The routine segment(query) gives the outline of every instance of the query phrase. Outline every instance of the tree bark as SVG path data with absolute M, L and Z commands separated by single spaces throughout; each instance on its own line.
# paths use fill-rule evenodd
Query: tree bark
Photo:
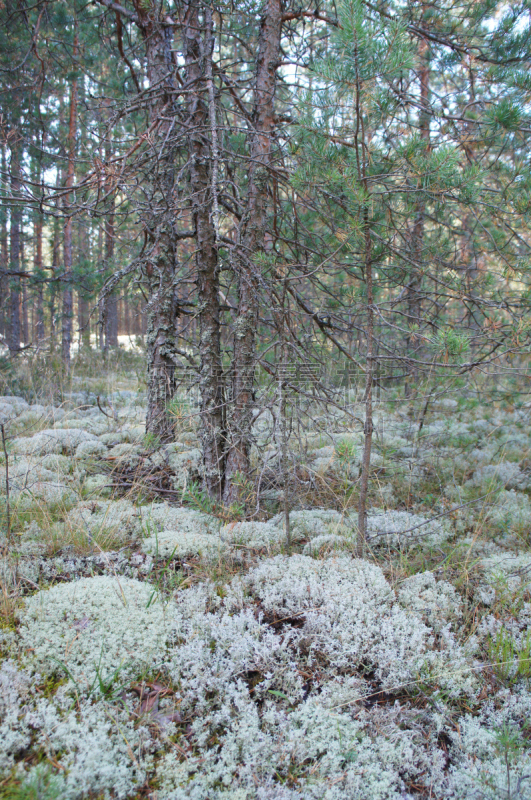
M 421 294 L 423 269 L 422 271 L 425 221 L 425 202 L 422 198 L 416 203 L 415 216 L 411 238 L 412 248 L 413 272 L 407 288 L 408 325 L 420 326 L 422 311 Z M 421 140 L 429 148 L 430 131 L 429 127 L 430 121 L 428 103 L 429 105 L 429 48 L 428 41 L 424 38 L 419 41 L 418 49 L 419 65 L 420 101 L 419 128 Z M 410 395 L 411 385 L 416 379 L 417 372 L 413 367 L 409 367 L 406 379 L 405 391 L 406 397 Z M 407 337 L 407 349 L 410 353 L 415 345 L 416 335 Z M 422 12 L 424 16 L 425 8 L 423 4 Z
M 151 87 L 156 87 L 149 105 L 149 122 L 153 147 L 153 166 L 150 174 L 151 184 L 143 188 L 149 199 L 140 214 L 147 240 L 145 267 L 149 290 L 147 338 L 148 378 L 148 407 L 146 419 L 146 432 L 155 435 L 162 441 L 173 441 L 173 419 L 168 406 L 175 392 L 176 385 L 175 366 L 180 362 L 176 350 L 177 326 L 177 310 L 175 284 L 177 257 L 177 242 L 173 201 L 175 186 L 174 163 L 174 150 L 171 139 L 173 119 L 176 113 L 173 100 L 176 90 L 172 52 L 173 27 L 161 4 L 151 0 L 134 0 L 137 24 L 146 43 L 146 59 L 148 80 Z
M 30 343 L 28 308 L 28 295 L 27 280 L 24 276 L 21 281 L 21 308 L 22 330 L 22 339 L 25 345 Z M 20 259 L 21 271 L 25 272 L 24 238 L 21 235 L 20 248 Z
M 43 216 L 37 211 L 34 220 L 34 235 L 35 239 L 34 246 L 34 271 L 38 282 L 37 286 L 36 311 L 36 328 L 35 332 L 37 341 L 42 342 L 45 337 L 45 330 L 44 317 L 43 262 L 42 240 L 43 232 Z
M 52 251 L 52 276 L 53 280 L 50 286 L 49 293 L 50 334 L 50 347 L 53 352 L 57 344 L 57 329 L 55 315 L 55 304 L 57 291 L 56 288 L 57 284 L 56 281 L 60 264 L 60 247 L 59 224 L 57 219 L 54 219 L 53 228 Z
M 226 458 L 224 500 L 227 505 L 239 500 L 241 492 L 238 476 L 248 476 L 250 469 L 250 452 L 252 437 L 254 378 L 256 362 L 256 335 L 258 320 L 260 276 L 258 267 L 252 260 L 263 247 L 266 222 L 268 181 L 272 157 L 272 139 L 275 127 L 274 105 L 280 49 L 282 25 L 282 0 L 266 0 L 260 28 L 257 62 L 255 75 L 252 120 L 249 154 L 249 172 L 246 208 L 239 227 L 234 259 L 238 290 L 238 308 L 235 322 L 232 370 L 232 392 L 230 412 L 227 416 L 229 431 L 229 446 Z
M 0 306 L 0 335 L 7 339 L 9 330 L 8 315 L 8 306 L 9 280 L 7 274 L 9 267 L 9 255 L 7 225 L 7 197 L 2 193 L 4 202 L 0 203 L 0 297 L 4 298 Z M 6 147 L 2 146 L 1 168 L 3 176 L 7 174 L 7 168 Z
M 105 323 L 105 337 L 104 348 L 106 352 L 110 348 L 116 348 L 118 345 L 118 299 L 116 294 L 113 290 L 105 299 L 104 317 Z
M 373 427 L 373 403 L 372 394 L 374 378 L 374 301 L 372 263 L 372 239 L 368 215 L 368 209 L 365 209 L 364 225 L 365 229 L 365 263 L 364 267 L 367 296 L 367 326 L 366 335 L 367 341 L 365 387 L 364 400 L 365 404 L 364 443 L 361 466 L 360 491 L 358 502 L 358 529 L 357 554 L 359 558 L 363 558 L 366 540 L 367 497 L 368 493 L 372 447 Z M 367 182 L 364 178 L 364 185 L 367 191 Z
M 199 313 L 200 337 L 200 432 L 202 447 L 204 475 L 204 488 L 210 496 L 218 500 L 222 499 L 224 471 L 224 405 L 220 340 L 219 269 L 217 244 L 216 185 L 216 174 L 209 175 L 208 165 L 212 154 L 210 148 L 205 142 L 205 130 L 210 129 L 212 146 L 212 135 L 216 136 L 215 108 L 209 112 L 207 103 L 214 104 L 211 61 L 213 44 L 211 9 L 204 10 L 204 22 L 200 22 L 198 5 L 194 3 L 188 6 L 187 25 L 184 32 L 186 76 L 187 82 L 196 87 L 189 95 L 188 108 L 190 130 L 189 143 L 191 202 L 193 223 L 196 237 L 196 254 L 195 258 Z
M 66 369 L 70 369 L 72 334 L 73 306 L 73 291 L 72 287 L 73 279 L 72 267 L 73 263 L 73 250 L 72 227 L 73 221 L 70 208 L 71 200 L 71 192 L 67 191 L 65 197 L 65 209 L 67 216 L 64 228 L 64 248 L 63 252 L 64 260 L 62 319 L 62 332 L 61 349 L 63 363 Z M 70 89 L 70 103 L 68 141 L 68 154 L 66 184 L 67 190 L 73 189 L 74 180 L 77 115 L 77 78 L 73 78 Z M 78 47 L 78 35 L 76 30 L 74 38 L 73 57 L 76 58 Z
M 109 194 L 105 219 L 105 268 L 107 273 L 112 273 L 114 266 L 115 219 L 115 194 L 112 189 L 111 178 L 106 179 L 105 191 Z M 104 350 L 118 347 L 118 303 L 117 290 L 112 290 L 104 299 Z M 105 151 L 106 161 L 110 161 L 112 155 L 111 140 L 108 134 L 105 144 Z
M 10 271 L 14 274 L 10 275 L 10 317 L 8 346 L 11 353 L 19 352 L 21 339 L 20 298 L 21 280 L 19 275 L 15 273 L 20 273 L 20 258 L 22 211 L 19 195 L 21 187 L 20 162 L 20 146 L 17 133 L 15 130 L 15 140 L 11 146 L 10 180 L 11 190 L 10 239 Z

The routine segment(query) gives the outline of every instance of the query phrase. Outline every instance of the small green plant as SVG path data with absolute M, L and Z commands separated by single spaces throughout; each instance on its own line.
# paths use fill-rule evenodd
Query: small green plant
M 240 489 L 239 494 L 240 500 L 232 504 L 227 508 L 227 516 L 231 519 L 239 519 L 245 516 L 245 509 L 253 504 L 255 497 L 255 488 L 252 481 L 246 476 L 236 471 L 233 480 L 234 484 Z
M 481 797 L 509 800 L 525 800 L 530 796 L 531 788 L 531 775 L 527 774 L 518 776 L 515 775 L 515 763 L 522 751 L 526 749 L 526 744 L 519 730 L 506 724 L 495 729 L 497 743 L 496 748 L 497 754 L 504 760 L 506 776 L 506 788 L 500 787 L 499 782 L 489 777 L 484 782 L 485 787 L 493 794 L 486 794 L 482 793 Z
M 160 437 L 151 432 L 144 433 L 143 442 L 143 446 L 145 450 L 157 450 L 161 445 Z
M 516 586 L 511 582 L 511 577 L 500 570 L 490 574 L 490 580 L 491 586 L 495 589 L 496 599 L 494 610 L 503 614 L 509 614 L 516 619 L 529 599 L 530 587 L 529 580 L 522 579 Z
M 103 645 L 100 657 L 100 662 L 96 668 L 96 679 L 99 690 L 102 697 L 109 700 L 115 700 L 122 692 L 126 688 L 126 684 L 119 683 L 118 681 L 120 674 L 124 668 L 124 664 L 120 664 L 111 674 L 103 674 L 101 667 L 101 655 L 103 655 Z
M 489 638 L 487 648 L 489 661 L 497 679 L 506 684 L 510 685 L 521 679 L 531 679 L 531 633 L 530 631 L 518 646 L 513 635 L 502 627 L 496 635 Z
M 181 397 L 175 396 L 166 404 L 166 411 L 174 418 L 174 430 L 182 433 L 194 430 L 194 410 L 191 403 L 186 399 Z
M 104 673 L 102 666 L 102 661 L 104 650 L 104 643 L 102 643 L 98 664 L 94 664 L 95 672 L 94 680 L 86 692 L 82 690 L 75 678 L 64 662 L 58 659 L 54 658 L 53 659 L 70 679 L 74 686 L 78 697 L 85 693 L 87 697 L 95 696 L 100 696 L 108 700 L 116 699 L 124 690 L 127 687 L 128 683 L 123 684 L 118 682 L 119 677 L 125 666 L 123 662 L 113 671 L 109 673 Z M 99 688 L 99 692 L 95 691 Z
M 54 774 L 51 768 L 48 764 L 39 764 L 28 777 L 21 781 L 20 777 L 14 778 L 0 787 L 0 800 L 60 800 L 64 797 L 65 789 L 63 778 L 59 775 Z
M 217 517 L 223 521 L 235 521 L 243 518 L 245 514 L 244 502 L 234 503 L 227 507 L 217 503 L 202 489 L 198 483 L 192 481 L 189 485 L 183 497 L 184 502 L 196 510 L 209 515 Z M 249 489 L 248 483 L 245 483 L 243 487 Z M 235 476 L 235 481 L 238 485 L 238 476 Z
M 335 449 L 336 455 L 340 463 L 348 465 L 349 462 L 355 457 L 356 453 L 356 448 L 354 444 L 346 440 L 342 440 L 337 443 Z
M 184 500 L 195 510 L 208 514 L 214 514 L 215 510 L 215 503 L 206 492 L 201 489 L 200 485 L 197 482 L 191 481 L 184 496 Z

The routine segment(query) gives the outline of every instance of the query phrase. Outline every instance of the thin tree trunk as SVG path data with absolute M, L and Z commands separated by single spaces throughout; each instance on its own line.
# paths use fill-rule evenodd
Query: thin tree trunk
M 79 348 L 81 349 L 82 347 L 86 349 L 90 348 L 90 323 L 89 306 L 83 289 L 80 289 L 77 293 L 78 319 L 78 326 Z
M 78 344 L 79 350 L 84 349 L 90 349 L 90 327 L 89 294 L 87 287 L 89 279 L 89 275 L 87 267 L 91 261 L 91 244 L 88 224 L 81 219 L 76 226 L 77 237 L 77 256 L 78 264 L 83 267 L 82 273 L 77 293 Z
M 232 392 L 230 413 L 226 417 L 230 420 L 229 447 L 226 458 L 224 500 L 227 505 L 239 500 L 241 489 L 237 476 L 248 476 L 250 469 L 250 452 L 252 436 L 254 381 L 254 372 L 256 364 L 256 335 L 258 320 L 260 276 L 258 272 L 259 268 L 252 260 L 263 247 L 266 222 L 268 179 L 272 153 L 272 139 L 275 126 L 275 110 L 274 105 L 282 26 L 282 0 L 266 0 L 261 22 L 255 78 L 247 201 L 246 209 L 240 225 L 234 254 L 238 291 L 238 307 L 235 325 L 232 371 Z
M 363 558 L 366 539 L 366 510 L 369 481 L 373 431 L 373 399 L 372 395 L 374 378 L 374 302 L 372 264 L 372 242 L 367 209 L 365 209 L 365 281 L 367 293 L 367 324 L 366 335 L 367 341 L 365 387 L 364 401 L 365 405 L 364 444 L 361 467 L 360 490 L 358 505 L 358 540 L 357 545 L 358 557 Z
M 196 262 L 200 333 L 200 428 L 204 473 L 204 488 L 210 496 L 218 500 L 222 500 L 224 469 L 224 417 L 220 336 L 219 268 L 217 246 L 217 162 L 210 179 L 208 163 L 211 154 L 205 142 L 204 130 L 210 128 L 210 138 L 216 141 L 217 133 L 215 102 L 211 63 L 213 46 L 212 15 L 210 9 L 205 10 L 204 36 L 202 38 L 197 4 L 189 5 L 188 23 L 185 33 L 186 80 L 197 88 L 189 95 L 188 108 L 191 132 L 189 139 L 190 166 L 190 182 L 193 223 L 196 235 Z
M 103 353 L 105 350 L 105 340 L 104 335 L 105 317 L 104 308 L 105 298 L 101 295 L 98 300 L 98 319 L 96 325 L 96 345 Z M 104 235 L 103 226 L 99 224 L 98 228 L 97 251 L 97 259 L 98 263 L 102 263 L 104 256 Z
M 20 300 L 21 279 L 19 274 L 20 270 L 20 250 L 21 236 L 22 206 L 17 198 L 21 188 L 20 165 L 20 143 L 16 141 L 11 147 L 10 181 L 12 202 L 11 207 L 10 230 L 10 270 L 12 274 L 10 278 L 10 320 L 8 346 L 11 353 L 15 353 L 20 349 L 21 335 Z
M 55 303 L 57 292 L 57 278 L 60 265 L 60 241 L 58 220 L 55 218 L 53 229 L 52 252 L 52 276 L 53 280 L 50 286 L 49 304 L 50 324 L 50 347 L 53 352 L 57 344 L 57 329 L 55 315 Z
M 22 290 L 21 295 L 21 307 L 22 333 L 23 341 L 26 346 L 30 341 L 29 329 L 28 308 L 28 302 L 27 279 L 23 277 L 21 285 Z M 20 258 L 21 270 L 25 273 L 25 266 L 24 239 L 21 235 L 20 250 Z
M 43 279 L 44 275 L 43 268 L 43 256 L 42 247 L 43 243 L 42 239 L 43 235 L 43 219 L 41 214 L 37 212 L 34 219 L 34 235 L 35 239 L 34 248 L 34 272 L 38 282 L 37 286 L 36 309 L 36 338 L 38 342 L 42 342 L 45 337 L 44 310 L 44 300 Z
M 62 358 L 65 368 L 69 370 L 70 364 L 72 337 L 73 302 L 73 291 L 72 287 L 73 277 L 72 269 L 73 260 L 72 226 L 73 220 L 70 212 L 71 194 L 69 190 L 65 196 L 65 205 L 67 217 L 64 229 L 64 282 L 62 316 Z M 68 143 L 68 161 L 66 183 L 66 188 L 71 189 L 74 184 L 74 166 L 76 142 L 77 108 L 77 81 L 75 77 L 71 82 L 70 95 L 70 105 Z M 74 38 L 73 57 L 76 57 L 78 46 L 78 36 L 76 31 Z
M 422 283 L 422 272 L 425 219 L 425 201 L 421 199 L 416 203 L 415 217 L 412 234 L 412 258 L 414 263 L 413 274 L 409 282 L 407 289 L 408 324 L 416 327 L 420 326 L 422 312 L 421 295 Z M 429 101 L 429 48 L 428 41 L 424 38 L 420 40 L 418 49 L 419 63 L 420 103 L 419 126 L 421 140 L 429 147 L 430 132 Z M 406 397 L 410 395 L 412 382 L 416 380 L 417 372 L 414 367 L 409 367 L 405 390 Z M 409 352 L 414 349 L 416 338 L 415 334 L 407 338 L 407 348 Z M 422 10 L 423 16 L 425 9 L 424 4 Z
M 105 322 L 105 351 L 112 347 L 115 348 L 118 346 L 118 300 L 116 292 L 111 292 L 105 299 L 105 312 L 104 316 Z
M 105 221 L 105 270 L 110 275 L 114 268 L 115 217 L 115 194 L 112 190 L 111 177 L 106 182 L 105 191 L 109 193 Z M 116 348 L 118 344 L 118 301 L 116 289 L 112 291 L 104 297 L 104 321 L 105 333 L 104 347 L 106 352 L 109 348 Z M 110 134 L 106 136 L 105 149 L 106 162 L 109 162 L 112 156 Z
M 366 509 L 369 483 L 373 430 L 373 400 L 372 396 L 374 377 L 374 300 L 372 262 L 372 235 L 369 217 L 369 206 L 365 204 L 363 212 L 364 246 L 364 275 L 367 294 L 366 309 L 367 313 L 365 395 L 364 447 L 362 457 L 360 483 L 360 492 L 358 502 L 358 530 L 357 553 L 360 558 L 364 556 L 366 537 Z M 356 73 L 355 102 L 356 123 L 354 139 L 359 182 L 363 185 L 366 196 L 370 194 L 366 168 L 367 149 L 362 104 L 362 82 L 359 75 L 358 52 L 355 43 Z
M 9 327 L 7 318 L 8 308 L 9 279 L 6 273 L 9 267 L 9 256 L 7 226 L 7 209 L 8 205 L 6 193 L 2 190 L 2 201 L 0 204 L 0 294 L 4 301 L 0 304 L 0 335 L 7 339 Z M 6 147 L 2 146 L 1 168 L 3 176 L 7 174 L 7 168 Z
M 175 368 L 179 361 L 176 345 L 177 332 L 176 323 L 177 314 L 175 284 L 178 239 L 175 230 L 175 211 L 173 205 L 175 186 L 174 148 L 169 140 L 172 124 L 171 117 L 175 114 L 174 99 L 176 89 L 175 68 L 172 55 L 173 28 L 169 17 L 161 6 L 152 1 L 134 0 L 137 24 L 146 43 L 147 78 L 151 87 L 157 86 L 149 110 L 149 122 L 152 140 L 156 143 L 153 149 L 154 158 L 150 184 L 144 187 L 149 198 L 141 215 L 147 242 L 144 271 L 148 279 L 149 292 L 147 338 L 148 382 L 148 406 L 146 420 L 146 432 L 155 435 L 162 441 L 172 441 L 174 421 L 168 406 L 175 392 L 176 382 Z
M 125 335 L 129 338 L 131 335 L 131 307 L 129 299 L 126 297 L 124 297 L 124 305 Z

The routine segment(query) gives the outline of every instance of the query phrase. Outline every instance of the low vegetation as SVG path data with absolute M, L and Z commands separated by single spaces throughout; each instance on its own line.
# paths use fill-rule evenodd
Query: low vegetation
M 335 412 L 321 430 L 317 410 L 305 433 L 290 437 L 290 480 L 282 486 L 279 455 L 272 449 L 263 469 L 268 439 L 267 423 L 256 422 L 261 484 L 247 485 L 247 505 L 222 509 L 201 493 L 197 438 L 189 415 L 175 415 L 175 443 L 162 446 L 144 436 L 145 390 L 132 377 L 93 390 L 87 373 L 48 402 L 38 402 L 27 382 L 19 385 L 25 396 L 5 395 L 0 401 L 6 448 L 2 461 L 3 526 L 0 615 L 0 798 L 151 798 L 158 800 L 316 800 L 426 798 L 524 799 L 531 794 L 531 601 L 530 408 L 507 400 L 478 404 L 466 390 L 431 406 L 418 430 L 419 401 L 391 398 L 377 406 L 365 558 L 356 557 L 361 432 L 347 417 Z M 290 537 L 287 541 L 284 491 L 288 492 Z

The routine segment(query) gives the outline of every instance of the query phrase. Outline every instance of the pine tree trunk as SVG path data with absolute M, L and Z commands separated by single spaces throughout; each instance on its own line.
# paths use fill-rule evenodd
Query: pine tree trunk
M 209 9 L 205 11 L 205 23 L 202 37 L 198 5 L 189 5 L 185 35 L 185 57 L 187 81 L 197 89 L 189 95 L 188 108 L 191 132 L 189 137 L 190 169 L 190 182 L 193 222 L 196 235 L 196 262 L 200 334 L 200 432 L 202 447 L 204 475 L 204 488 L 210 496 L 218 500 L 222 499 L 224 470 L 224 405 L 220 340 L 219 269 L 217 246 L 217 221 L 213 206 L 216 193 L 216 177 L 209 175 L 208 164 L 211 155 L 210 148 L 205 143 L 205 130 L 210 129 L 210 139 L 217 134 L 211 63 L 213 42 L 212 33 L 212 15 Z M 209 101 L 213 106 L 209 110 Z
M 424 244 L 425 210 L 425 201 L 421 198 L 416 204 L 414 224 L 411 238 L 412 248 L 413 273 L 408 284 L 407 291 L 408 324 L 416 327 L 420 326 L 422 314 L 422 264 L 424 260 L 423 248 Z M 429 125 L 430 121 L 428 104 L 429 100 L 429 47 L 427 39 L 420 39 L 418 50 L 419 64 L 420 101 L 419 127 L 421 140 L 429 147 L 430 132 Z M 412 385 L 417 379 L 418 370 L 411 364 L 408 368 L 405 390 L 406 397 L 410 395 Z M 418 347 L 414 347 L 418 336 L 408 336 L 406 345 L 408 352 L 415 350 L 418 354 Z M 424 4 L 422 10 L 424 16 Z
M 131 308 L 129 300 L 127 297 L 124 297 L 124 303 L 125 335 L 130 338 L 131 335 Z
M 364 250 L 364 276 L 367 295 L 366 304 L 367 319 L 366 338 L 367 343 L 364 403 L 365 403 L 364 442 L 361 467 L 360 490 L 358 501 L 358 525 L 357 554 L 360 559 L 364 556 L 366 537 L 367 500 L 369 485 L 373 430 L 373 402 L 372 395 L 375 371 L 374 308 L 373 273 L 372 269 L 373 257 L 372 234 L 369 215 L 369 207 L 366 203 L 363 210 Z M 355 133 L 354 138 L 358 177 L 367 197 L 371 194 L 367 176 L 367 144 L 361 95 L 362 89 L 359 66 L 357 45 L 355 44 L 356 83 L 355 88 Z
M 11 147 L 10 181 L 12 202 L 11 207 L 10 230 L 10 270 L 12 274 L 10 278 L 10 293 L 9 304 L 10 312 L 8 346 L 11 353 L 15 353 L 20 349 L 21 335 L 20 300 L 21 279 L 19 274 L 20 270 L 20 251 L 21 237 L 22 207 L 17 198 L 21 187 L 20 164 L 20 146 L 17 140 Z
M 282 28 L 282 0 L 266 0 L 261 22 L 255 79 L 250 152 L 249 178 L 246 209 L 240 225 L 235 252 L 236 273 L 238 290 L 238 308 L 235 323 L 232 371 L 232 392 L 230 412 L 226 415 L 229 423 L 229 447 L 226 459 L 224 500 L 228 504 L 238 501 L 241 491 L 238 476 L 248 477 L 250 469 L 250 452 L 252 436 L 254 381 L 256 362 L 256 338 L 259 304 L 259 268 L 252 259 L 263 248 L 266 223 L 267 191 L 272 151 L 272 138 L 275 127 L 274 103 Z
M 7 315 L 8 315 L 8 309 L 9 279 L 7 273 L 9 266 L 9 255 L 7 225 L 7 199 L 2 191 L 2 202 L 0 205 L 0 296 L 4 300 L 0 304 L 0 335 L 7 340 L 9 327 Z M 2 146 L 1 168 L 3 176 L 7 174 L 7 167 L 6 148 Z
M 72 270 L 73 262 L 72 219 L 70 212 L 71 195 L 68 191 L 65 197 L 65 206 L 67 217 L 64 228 L 64 272 L 63 279 L 64 283 L 62 313 L 62 341 L 61 346 L 63 363 L 66 369 L 70 368 L 72 336 L 73 304 L 73 291 L 72 287 L 73 277 Z M 70 106 L 68 140 L 68 158 L 66 188 L 71 189 L 74 183 L 74 165 L 76 141 L 77 109 L 77 80 L 75 77 L 71 82 L 70 97 Z M 78 36 L 76 31 L 74 39 L 73 57 L 76 57 L 78 46 Z
M 39 343 L 43 341 L 45 337 L 44 312 L 43 267 L 42 236 L 43 238 L 43 219 L 41 214 L 37 212 L 34 219 L 34 235 L 35 239 L 34 246 L 34 271 L 38 282 L 37 286 L 36 309 L 36 331 L 35 329 L 36 338 Z
M 83 349 L 90 349 L 90 325 L 89 294 L 87 290 L 87 282 L 88 278 L 87 267 L 91 260 L 91 244 L 88 225 L 84 220 L 80 219 L 76 226 L 76 241 L 77 261 L 80 266 L 83 266 L 83 273 L 80 280 L 77 294 L 78 347 L 80 352 Z
M 79 289 L 77 293 L 78 328 L 78 340 L 79 350 L 90 347 L 90 338 L 89 317 L 88 304 L 83 289 Z
M 137 23 L 146 44 L 147 75 L 150 85 L 158 87 L 149 107 L 149 121 L 154 158 L 150 184 L 144 186 L 145 196 L 149 199 L 140 213 L 147 241 L 144 268 L 148 281 L 149 294 L 147 336 L 148 382 L 148 405 L 145 431 L 158 437 L 163 442 L 173 440 L 173 418 L 167 406 L 175 392 L 176 382 L 175 367 L 179 360 L 176 350 L 176 328 L 175 275 L 177 260 L 177 239 L 175 231 L 175 213 L 172 203 L 174 192 L 174 154 L 172 144 L 168 141 L 174 104 L 175 82 L 172 49 L 173 27 L 167 23 L 169 19 L 160 5 L 151 0 L 145 3 L 135 0 Z
M 372 241 L 367 208 L 364 221 L 365 229 L 365 282 L 367 293 L 367 324 L 366 335 L 367 341 L 365 387 L 364 399 L 365 407 L 364 436 L 364 444 L 361 467 L 360 488 L 358 503 L 358 531 L 357 552 L 359 559 L 364 556 L 366 537 L 367 499 L 369 483 L 373 430 L 373 399 L 372 395 L 374 378 L 374 301 L 372 263 Z M 368 184 L 365 180 L 365 189 Z
M 105 298 L 105 311 L 104 315 L 105 323 L 105 351 L 112 347 L 115 348 L 118 346 L 118 299 L 116 293 L 114 291 Z
M 50 286 L 49 303 L 50 325 L 50 347 L 53 352 L 57 345 L 57 329 L 55 315 L 55 305 L 57 290 L 57 279 L 60 263 L 60 241 L 58 220 L 55 219 L 53 225 L 52 256 L 52 275 L 53 281 Z
M 109 178 L 106 182 L 106 190 L 109 194 L 107 205 L 105 220 L 105 268 L 108 275 L 113 271 L 114 263 L 115 221 L 115 196 Z M 118 297 L 115 289 L 104 297 L 104 333 L 105 337 L 104 344 L 105 351 L 118 346 Z M 110 137 L 106 137 L 105 150 L 106 162 L 112 157 L 112 151 Z
M 30 344 L 28 309 L 28 302 L 27 279 L 23 277 L 21 286 L 22 290 L 21 295 L 21 307 L 22 329 L 22 334 L 24 345 Z M 22 271 L 24 271 L 24 241 L 21 236 L 21 259 L 20 257 Z

